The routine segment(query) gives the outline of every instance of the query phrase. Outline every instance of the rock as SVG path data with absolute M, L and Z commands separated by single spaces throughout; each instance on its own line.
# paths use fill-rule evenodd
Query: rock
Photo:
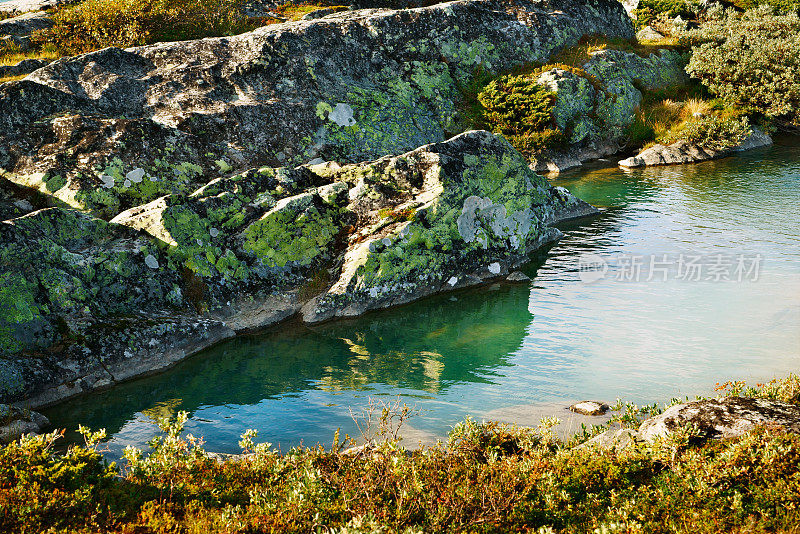
M 658 41 L 664 39 L 664 35 L 663 35 L 655 30 L 650 26 L 646 26 L 640 30 L 636 34 L 636 39 L 641 42 L 650 41 Z
M 634 430 L 625 428 L 621 429 L 610 429 L 592 438 L 575 448 L 577 450 L 596 448 L 618 452 L 626 449 L 632 446 L 636 441 L 638 436 Z
M 331 14 L 346 10 L 348 9 L 344 7 L 330 7 L 316 10 L 308 13 L 303 16 L 301 20 L 312 20 L 321 18 Z
M 0 223 L 0 282 L 8 291 L 0 292 L 0 362 L 7 362 L 9 382 L 0 388 L 0 399 L 38 406 L 165 367 L 224 338 L 286 319 L 302 309 L 307 321 L 350 315 L 414 300 L 429 294 L 484 282 L 528 260 L 528 252 L 562 235 L 547 225 L 594 209 L 532 172 L 523 157 L 501 137 L 478 130 L 398 156 L 358 164 L 301 166 L 292 169 L 264 167 L 216 179 L 189 194 L 172 194 L 120 213 L 109 222 L 64 208 L 44 209 Z M 319 295 L 299 294 L 322 268 L 334 274 L 331 287 L 318 288 Z M 149 181 L 148 175 L 134 171 L 117 179 Z M 53 189 L 59 189 L 59 177 L 42 180 Z M 399 220 L 385 215 L 387 211 L 405 214 Z
M 585 161 L 601 158 L 618 152 L 642 98 L 641 89 L 658 89 L 686 84 L 688 78 L 684 71 L 688 58 L 681 53 L 664 50 L 646 57 L 630 52 L 614 50 L 603 50 L 593 54 L 579 69 L 554 68 L 541 73 L 537 81 L 557 94 L 553 113 L 556 124 L 562 131 L 570 133 L 569 146 L 546 151 L 535 158 L 531 165 L 538 172 L 560 172 L 581 166 Z
M 560 232 L 547 226 L 582 209 L 597 212 L 562 188 L 554 188 L 528 168 L 526 160 L 502 138 L 488 132 L 474 131 L 457 136 L 445 142 L 425 146 L 406 154 L 369 163 L 343 167 L 334 173 L 338 179 L 367 187 L 347 206 L 363 220 L 368 213 L 366 230 L 350 235 L 351 246 L 344 253 L 342 273 L 329 290 L 302 309 L 304 321 L 314 322 L 404 303 L 439 291 L 476 284 L 497 276 L 501 270 L 525 263 L 529 252 L 560 237 Z M 380 211 L 374 211 L 383 202 L 391 203 L 396 211 L 414 210 L 411 221 L 380 220 Z M 403 194 L 385 190 L 381 185 L 384 176 L 393 176 Z
M 520 271 L 514 271 L 506 277 L 506 282 L 519 283 L 526 283 L 531 281 L 530 277 L 529 277 Z
M 19 81 L 0 85 L 0 185 L 12 183 L 7 201 L 0 199 L 0 402 L 24 401 L 35 408 L 166 367 L 235 333 L 264 327 L 300 312 L 310 323 L 399 304 L 442 291 L 483 283 L 528 261 L 527 253 L 562 236 L 552 223 L 598 211 L 537 175 L 505 140 L 488 132 L 468 132 L 447 140 L 445 134 L 454 124 L 460 87 L 479 69 L 495 73 L 544 59 L 588 33 L 630 38 L 633 30 L 621 6 L 613 0 L 549 0 L 511 5 L 499 0 L 464 0 L 407 11 L 370 10 L 335 13 L 320 19 L 267 26 L 245 35 L 125 49 L 111 48 L 54 62 Z M 22 189 L 57 206 L 25 213 L 18 203 Z M 330 284 L 310 283 L 320 273 L 330 273 Z
M 11 1 L 0 2 L 0 11 L 11 13 L 18 13 L 22 14 L 30 12 L 35 12 L 53 8 L 58 6 L 72 2 L 74 0 L 9 0 Z
M 49 28 L 53 26 L 53 22 L 49 14 L 39 11 L 35 12 L 26 13 L 4 20 L 0 20 L 0 36 L 10 36 L 28 37 L 37 31 Z M 8 5 L 8 3 L 2 3 L 0 8 Z
M 463 0 L 406 11 L 361 10 L 336 13 L 320 19 L 272 25 L 238 36 L 159 44 L 123 50 L 112 48 L 54 62 L 22 81 L 4 84 L 0 91 L 0 166 L 14 182 L 45 191 L 41 177 L 61 176 L 65 181 L 59 191 L 50 192 L 58 201 L 106 218 L 171 193 L 187 194 L 219 175 L 217 161 L 223 160 L 235 170 L 299 165 L 317 158 L 353 163 L 408 151 L 429 143 L 444 141 L 455 124 L 461 84 L 469 81 L 477 69 L 493 74 L 544 60 L 585 35 L 631 38 L 634 30 L 621 5 L 614 0 L 548 0 L 511 5 L 500 0 Z M 112 187 L 104 188 L 101 176 L 120 176 L 140 167 L 153 179 L 127 185 L 119 178 Z
M 632 13 L 639 7 L 640 0 L 620 0 L 626 12 L 630 17 L 635 18 Z
M 5 404 L 0 404 L 0 444 L 5 444 L 15 440 L 26 434 L 37 434 L 50 425 L 49 420 L 43 415 L 33 411 L 25 410 Z
M 771 400 L 736 397 L 729 397 L 721 400 L 711 399 L 672 406 L 659 415 L 644 421 L 639 428 L 638 436 L 645 441 L 652 442 L 658 438 L 664 438 L 687 423 L 696 424 L 704 438 L 730 438 L 739 436 L 759 425 L 777 425 L 792 433 L 800 433 L 800 405 Z
M 581 401 L 581 402 L 574 404 L 569 407 L 569 410 L 580 414 L 594 416 L 605 414 L 609 408 L 609 405 L 605 403 L 597 401 Z
M 750 135 L 740 144 L 732 148 L 719 150 L 706 148 L 683 141 L 679 141 L 668 146 L 657 144 L 632 157 L 619 161 L 620 167 L 632 168 L 648 166 L 692 163 L 725 157 L 733 153 L 771 145 L 772 141 L 770 136 L 754 126 Z
M 50 63 L 50 61 L 41 59 L 25 59 L 14 65 L 0 65 L 0 77 L 8 77 L 26 75 L 31 73 L 45 66 Z

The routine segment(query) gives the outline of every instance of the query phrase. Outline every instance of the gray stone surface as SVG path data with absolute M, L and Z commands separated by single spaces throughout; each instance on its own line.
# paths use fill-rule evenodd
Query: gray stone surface
M 537 81 L 556 93 L 554 116 L 556 125 L 568 135 L 568 146 L 552 149 L 536 156 L 531 167 L 538 172 L 551 172 L 556 173 L 582 166 L 583 162 L 608 156 L 617 153 L 625 139 L 628 126 L 633 122 L 636 110 L 642 98 L 641 89 L 660 89 L 685 84 L 688 79 L 684 69 L 688 60 L 685 55 L 665 49 L 646 57 L 631 52 L 607 49 L 595 53 L 578 69 L 554 68 L 541 73 Z
M 575 448 L 579 450 L 594 448 L 604 450 L 612 450 L 618 452 L 622 451 L 632 446 L 637 441 L 638 437 L 636 431 L 624 428 L 622 429 L 610 429 L 594 437 Z
M 530 277 L 520 271 L 514 271 L 507 276 L 506 279 L 507 282 L 518 283 L 526 283 L 531 281 Z
M 580 414 L 593 416 L 605 414 L 609 408 L 609 404 L 599 401 L 590 401 L 582 401 L 569 406 L 569 410 Z
M 658 32 L 651 27 L 647 26 L 639 30 L 636 34 L 636 39 L 641 42 L 646 41 L 658 41 L 664 38 L 664 35 Z
M 736 397 L 729 397 L 720 400 L 710 399 L 672 406 L 659 415 L 644 421 L 638 431 L 639 438 L 645 441 L 652 442 L 659 438 L 665 438 L 684 425 L 694 423 L 699 429 L 703 438 L 730 438 L 739 436 L 759 425 L 779 426 L 792 433 L 800 433 L 800 405 L 771 400 Z
M 69 3 L 74 0 L 12 0 L 5 2 L 0 2 L 0 11 L 12 13 L 25 13 L 33 11 L 40 11 L 52 8 Z
M 657 144 L 644 150 L 636 156 L 619 161 L 620 166 L 630 168 L 658 165 L 667 165 L 692 163 L 721 158 L 735 153 L 771 145 L 773 141 L 769 135 L 754 127 L 752 132 L 741 144 L 729 149 L 720 150 L 707 148 L 684 141 L 679 141 L 668 146 Z

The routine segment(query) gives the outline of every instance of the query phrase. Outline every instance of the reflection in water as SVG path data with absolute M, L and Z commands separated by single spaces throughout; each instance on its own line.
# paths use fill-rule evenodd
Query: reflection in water
M 329 442 L 337 427 L 354 432 L 348 409 L 360 410 L 370 396 L 398 396 L 424 410 L 423 417 L 413 420 L 413 440 L 444 436 L 450 426 L 467 415 L 531 424 L 548 413 L 564 416 L 563 405 L 586 398 L 612 401 L 619 396 L 637 402 L 661 401 L 673 396 L 707 392 L 716 380 L 766 378 L 800 368 L 800 146 L 780 146 L 738 157 L 690 166 L 624 171 L 609 167 L 557 179 L 557 183 L 606 210 L 603 215 L 567 228 L 567 237 L 551 250 L 537 253 L 525 272 L 535 280 L 529 285 L 497 285 L 452 293 L 355 319 L 309 327 L 292 323 L 255 336 L 232 340 L 190 359 L 164 374 L 135 381 L 55 407 L 46 413 L 58 426 L 76 427 L 78 423 L 107 428 L 113 454 L 126 444 L 142 445 L 155 432 L 150 420 L 186 409 L 192 415 L 186 429 L 205 438 L 210 449 L 235 453 L 238 437 L 247 427 L 260 429 L 260 438 L 285 448 L 300 442 Z M 585 253 L 601 257 L 678 255 L 759 254 L 763 259 L 757 281 L 618 280 L 619 269 L 613 265 L 603 277 L 589 284 L 581 281 L 578 259 Z

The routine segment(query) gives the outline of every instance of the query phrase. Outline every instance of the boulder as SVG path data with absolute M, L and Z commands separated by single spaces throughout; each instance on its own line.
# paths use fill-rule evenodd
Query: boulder
M 625 140 L 627 129 L 634 120 L 636 110 L 642 99 L 642 89 L 660 89 L 686 84 L 688 79 L 684 69 L 689 58 L 684 54 L 668 50 L 661 50 L 646 57 L 630 52 L 609 49 L 596 52 L 578 68 L 568 68 L 556 67 L 542 72 L 536 81 L 556 93 L 556 97 L 553 115 L 557 126 L 568 135 L 568 146 L 549 150 L 535 157 L 531 165 L 538 172 L 560 172 L 581 166 L 583 162 L 608 156 L 617 153 Z
M 15 440 L 26 434 L 37 434 L 50 425 L 49 420 L 44 416 L 36 412 L 22 409 L 4 404 L 0 404 L 0 444 L 5 444 Z
M 620 3 L 613 0 L 548 0 L 510 4 L 499 0 L 465 0 L 409 10 L 360 10 L 335 13 L 319 19 L 270 25 L 242 35 L 153 45 L 126 49 L 110 48 L 54 62 L 23 80 L 0 85 L 0 167 L 10 180 L 49 193 L 59 202 L 108 219 L 125 210 L 173 193 L 187 194 L 215 178 L 250 168 L 296 166 L 317 158 L 354 163 L 408 151 L 429 143 L 444 141 L 458 125 L 459 86 L 470 81 L 476 72 L 497 73 L 546 59 L 586 35 L 631 38 L 634 31 Z M 140 168 L 152 179 L 138 183 L 126 182 L 126 174 Z M 59 176 L 59 189 L 51 191 L 46 183 Z
M 665 36 L 655 30 L 650 26 L 646 26 L 640 30 L 636 34 L 636 38 L 639 42 L 654 41 L 658 41 L 664 38 Z
M 726 149 L 718 149 L 708 148 L 681 140 L 667 146 L 660 144 L 656 144 L 644 150 L 637 155 L 619 161 L 620 167 L 631 168 L 648 166 L 692 163 L 721 158 L 739 152 L 771 145 L 772 141 L 770 136 L 754 126 L 750 135 L 740 144 L 734 147 Z
M 359 216 L 361 230 L 351 234 L 339 277 L 328 291 L 306 305 L 302 313 L 306 322 L 316 322 L 338 316 L 356 315 L 368 310 L 405 303 L 436 292 L 477 284 L 500 275 L 527 261 L 529 252 L 559 238 L 562 233 L 548 225 L 580 213 L 597 211 L 562 188 L 554 188 L 544 179 L 530 170 L 525 159 L 503 138 L 484 131 L 474 131 L 457 136 L 447 142 L 428 145 L 406 154 L 369 163 L 347 166 L 332 172 L 341 180 L 346 180 L 351 187 L 349 209 Z M 381 205 L 392 205 L 395 216 L 386 217 Z M 391 187 L 383 181 L 386 176 L 393 176 Z
M 765 399 L 736 397 L 729 397 L 721 399 L 709 399 L 672 406 L 662 413 L 643 422 L 638 431 L 639 438 L 652 443 L 655 439 L 667 437 L 676 430 L 687 424 L 697 425 L 703 438 L 730 438 L 739 436 L 757 426 L 764 425 L 779 426 L 790 432 L 800 433 L 800 405 Z
M 54 24 L 49 14 L 41 11 L 22 14 L 5 20 L 0 20 L 0 37 L 9 35 L 23 37 L 28 37 L 36 31 L 49 28 Z M 1 6 L 7 6 L 8 2 L 0 5 Z
M 215 179 L 188 194 L 173 193 L 120 213 L 109 222 L 66 208 L 47 208 L 0 222 L 0 363 L 8 367 L 0 384 L 0 399 L 38 406 L 166 367 L 235 333 L 269 326 L 302 310 L 307 321 L 358 314 L 502 276 L 528 260 L 527 253 L 562 235 L 549 225 L 597 210 L 531 171 L 523 157 L 505 139 L 485 131 L 474 131 L 403 154 L 357 164 L 341 165 L 332 162 L 289 168 L 263 167 Z M 108 178 L 146 185 L 152 177 L 142 169 Z
M 569 407 L 570 411 L 584 415 L 596 416 L 605 414 L 609 410 L 609 405 L 603 402 L 597 401 L 581 401 L 581 402 L 574 404 Z
M 507 276 L 506 279 L 507 282 L 516 283 L 526 283 L 531 281 L 530 277 L 520 271 L 514 271 Z

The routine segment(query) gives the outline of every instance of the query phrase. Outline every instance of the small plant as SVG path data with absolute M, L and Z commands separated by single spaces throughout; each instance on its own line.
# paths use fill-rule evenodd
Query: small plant
M 233 0 L 179 0 L 175 1 L 159 0 L 86 0 L 78 4 L 60 9 L 53 16 L 54 26 L 33 34 L 33 44 L 40 46 L 50 45 L 63 54 L 72 55 L 111 46 L 126 47 L 157 42 L 195 39 L 205 37 L 231 35 L 251 30 L 263 24 L 261 20 L 251 20 L 243 14 L 240 3 Z
M 743 117 L 739 119 L 727 119 L 711 116 L 687 121 L 679 127 L 669 132 L 659 140 L 665 144 L 670 144 L 680 140 L 714 150 L 724 150 L 741 144 L 752 132 L 747 118 Z
M 563 142 L 563 133 L 559 131 L 555 125 L 552 114 L 556 94 L 536 82 L 537 78 L 536 74 L 525 75 L 504 75 L 490 82 L 478 95 L 478 100 L 482 106 L 485 119 L 495 133 L 503 134 L 515 148 L 528 157 Z
M 401 441 L 400 431 L 405 422 L 414 417 L 418 416 L 421 412 L 414 406 L 408 406 L 398 398 L 389 402 L 382 400 L 378 401 L 370 397 L 366 406 L 359 415 L 351 409 L 350 414 L 364 441 L 370 443 L 376 442 L 381 443 L 396 444 Z

